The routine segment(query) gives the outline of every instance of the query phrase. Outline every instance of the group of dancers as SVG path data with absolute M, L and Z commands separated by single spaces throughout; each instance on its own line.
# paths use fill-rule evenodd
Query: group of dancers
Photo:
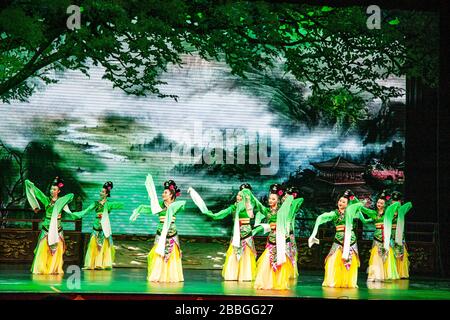
M 215 220 L 233 215 L 232 237 L 226 255 L 221 277 L 227 281 L 254 281 L 254 289 L 289 290 L 298 278 L 298 251 L 295 236 L 295 218 L 303 202 L 299 192 L 295 187 L 272 184 L 269 189 L 267 206 L 261 203 L 254 194 L 250 184 L 242 183 L 234 201 L 229 207 L 215 213 L 210 211 L 200 195 L 191 186 L 187 191 L 201 213 Z M 360 264 L 356 235 L 354 231 L 354 220 L 358 219 L 365 223 L 374 223 L 376 228 L 370 256 L 367 281 L 382 281 L 409 278 L 409 260 L 404 236 L 405 216 L 412 206 L 410 202 L 402 204 L 402 195 L 398 192 L 388 193 L 384 191 L 378 195 L 375 210 L 367 208 L 364 201 L 358 200 L 351 190 L 347 190 L 337 198 L 336 209 L 318 216 L 312 233 L 308 240 L 309 247 L 320 243 L 316 236 L 320 225 L 330 221 L 335 225 L 336 231 L 331 249 L 325 260 L 325 273 L 323 287 L 357 288 L 358 269 Z M 100 191 L 100 197 L 81 212 L 72 212 L 67 205 L 73 200 L 73 194 L 59 196 L 65 184 L 60 177 L 55 177 L 48 197 L 30 181 L 26 179 L 25 184 L 27 200 L 35 212 L 39 212 L 41 203 L 46 210 L 31 269 L 33 274 L 63 274 L 64 237 L 61 222 L 62 214 L 71 219 L 79 219 L 91 212 L 95 214 L 95 220 L 85 256 L 84 269 L 93 270 L 112 270 L 115 253 L 109 216 L 112 211 L 123 208 L 123 203 L 109 201 L 114 184 L 110 181 L 106 182 Z M 159 220 L 154 243 L 147 257 L 148 263 L 147 280 L 155 282 L 184 282 L 181 256 L 182 252 L 175 222 L 178 214 L 184 210 L 186 201 L 177 200 L 181 191 L 173 179 L 163 183 L 162 201 L 158 201 L 155 184 L 150 173 L 145 182 L 150 204 L 139 205 L 128 219 L 133 222 L 143 213 L 158 215 Z M 258 234 L 268 234 L 265 249 L 258 259 L 253 237 Z

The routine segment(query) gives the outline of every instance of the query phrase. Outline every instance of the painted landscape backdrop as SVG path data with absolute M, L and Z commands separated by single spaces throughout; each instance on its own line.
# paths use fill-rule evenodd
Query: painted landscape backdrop
M 175 0 L 137 2 L 80 0 L 80 25 L 70 27 L 66 0 L 35 2 L 12 1 L 0 8 L 0 215 L 17 221 L 1 219 L 0 228 L 28 226 L 31 222 L 17 219 L 42 217 L 31 212 L 24 194 L 24 179 L 30 179 L 47 194 L 55 175 L 65 180 L 64 192 L 73 192 L 76 198 L 70 205 L 72 210 L 81 210 L 98 198 L 103 183 L 110 180 L 114 183 L 111 201 L 124 202 L 124 208 L 111 213 L 113 234 L 154 234 L 158 218 L 153 216 L 141 216 L 134 224 L 128 221 L 133 209 L 149 201 L 144 184 L 147 173 L 153 175 L 160 196 L 164 180 L 174 179 L 182 190 L 180 200 L 187 200 L 186 210 L 177 219 L 179 234 L 199 236 L 229 236 L 231 229 L 231 216 L 219 222 L 208 219 L 195 207 L 187 192 L 191 186 L 200 193 L 211 210 L 218 211 L 233 203 L 240 184 L 248 181 L 261 201 L 266 201 L 269 185 L 276 182 L 296 186 L 305 200 L 297 219 L 299 235 L 307 236 L 316 215 L 335 207 L 336 195 L 349 188 L 370 204 L 382 189 L 403 191 L 404 187 L 406 82 L 414 80 L 435 88 L 438 82 L 439 19 L 435 13 L 397 10 L 379 10 L 369 14 L 366 7 L 336 7 L 286 3 L 193 1 Z M 95 215 L 89 213 L 82 221 L 83 232 L 90 232 Z M 74 223 L 66 223 L 65 228 L 74 228 Z M 228 156 L 222 164 L 224 150 Z

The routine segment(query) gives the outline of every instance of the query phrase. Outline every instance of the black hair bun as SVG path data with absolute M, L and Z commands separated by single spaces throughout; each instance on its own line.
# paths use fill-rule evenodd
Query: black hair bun
M 403 197 L 401 192 L 396 191 L 395 190 L 392 194 L 391 200 L 395 201 L 399 201 L 402 200 L 402 196 Z
M 63 179 L 62 179 L 58 176 L 56 176 L 52 183 L 52 186 L 57 186 L 61 189 L 64 185 Z
M 294 199 L 298 198 L 300 194 L 299 190 L 296 187 L 292 186 L 288 186 L 285 190 L 286 194 L 291 195 L 292 195 Z
M 343 193 L 342 197 L 347 198 L 349 200 L 353 200 L 355 197 L 354 193 L 349 189 L 348 189 Z
M 244 183 L 240 185 L 239 189 L 241 192 L 244 188 L 247 189 L 252 190 L 252 188 L 250 184 L 248 183 Z
M 386 191 L 388 190 L 384 190 L 378 195 L 378 199 L 382 199 L 386 201 L 387 201 L 391 199 L 391 195 Z
M 108 196 L 110 196 L 110 193 L 113 188 L 113 183 L 110 181 L 108 181 L 104 183 L 103 187 L 107 192 Z
M 181 191 L 176 184 L 175 181 L 171 180 L 168 180 L 164 182 L 164 189 L 168 189 L 173 193 L 174 193 L 176 197 L 180 196 L 181 195 Z
M 285 191 L 282 185 L 278 184 L 272 184 L 270 187 L 269 192 L 272 194 L 276 194 L 281 197 L 282 196 L 285 194 Z

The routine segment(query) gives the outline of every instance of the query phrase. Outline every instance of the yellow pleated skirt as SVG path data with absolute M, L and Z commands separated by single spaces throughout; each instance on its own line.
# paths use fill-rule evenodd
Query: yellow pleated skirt
M 391 247 L 390 247 L 386 261 L 384 263 L 385 278 L 388 280 L 395 280 L 400 278 L 397 269 L 397 264 L 393 248 Z
M 383 258 L 379 253 L 379 249 L 377 246 L 373 246 L 371 250 L 371 252 L 369 262 L 368 273 L 368 277 L 367 281 L 384 281 L 385 279 L 385 268 L 383 260 Z
M 338 247 L 332 255 L 327 257 L 325 265 L 325 273 L 324 280 L 322 286 L 326 287 L 347 288 L 358 288 L 357 284 L 358 270 L 359 264 L 360 264 L 358 256 L 354 254 L 352 258 L 353 260 L 349 269 L 346 268 L 342 260 L 342 247 Z
M 148 273 L 147 280 L 153 282 L 180 282 L 184 281 L 182 266 L 181 256 L 179 247 L 175 244 L 166 263 L 164 257 L 156 253 L 157 244 L 155 244 L 148 255 L 147 259 L 148 263 Z
M 97 241 L 97 237 L 94 235 L 92 235 L 89 242 L 88 247 L 85 258 L 84 268 L 90 270 L 94 269 L 107 270 L 112 269 L 115 256 L 115 249 L 108 238 L 104 239 L 102 247 L 98 247 Z
M 255 279 L 256 271 L 256 258 L 254 253 L 249 246 L 246 246 L 240 258 L 238 258 L 233 248 L 232 244 L 230 244 L 226 253 L 225 263 L 224 263 L 222 271 L 222 277 L 227 281 L 252 281 Z
M 397 257 L 396 260 L 397 269 L 399 278 L 404 279 L 408 279 L 409 277 L 409 263 L 410 265 L 409 259 L 409 255 L 407 251 L 406 247 L 404 247 L 404 252 L 402 257 Z
M 48 246 L 47 236 L 40 239 L 35 251 L 35 255 L 31 269 L 32 274 L 64 274 L 63 267 L 63 257 L 65 249 L 64 241 L 60 239 L 60 240 L 57 244 L 56 250 L 52 255 L 52 252 L 49 245 Z
M 266 249 L 259 258 L 256 265 L 256 276 L 254 286 L 255 289 L 278 290 L 289 290 L 293 283 L 291 279 L 293 274 L 295 274 L 294 267 L 291 262 L 288 256 L 286 254 L 286 262 L 279 266 L 275 272 L 272 266 L 270 260 L 270 249 Z

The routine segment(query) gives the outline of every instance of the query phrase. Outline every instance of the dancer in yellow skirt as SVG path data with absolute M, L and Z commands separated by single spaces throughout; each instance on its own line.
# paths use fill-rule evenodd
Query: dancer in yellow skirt
M 378 197 L 376 205 L 377 211 L 364 207 L 360 208 L 362 212 L 370 217 L 375 224 L 376 229 L 373 236 L 373 240 L 368 270 L 368 277 L 367 281 L 372 282 L 377 281 L 392 280 L 399 279 L 396 266 L 396 261 L 392 247 L 390 246 L 392 219 L 399 206 L 399 203 L 394 203 L 388 206 L 387 206 L 390 196 L 385 190 Z
M 50 196 L 48 197 L 29 180 L 25 180 L 25 186 L 27 199 L 30 205 L 36 213 L 40 210 L 39 201 L 45 206 L 45 215 L 35 251 L 35 255 L 31 269 L 32 274 L 63 274 L 63 255 L 65 251 L 65 246 L 63 230 L 61 224 L 61 216 L 63 210 L 70 213 L 67 204 L 71 202 L 73 198 L 72 192 L 60 198 L 59 195 L 64 184 L 61 178 L 56 177 L 52 183 L 50 190 Z
M 157 228 L 154 245 L 148 255 L 148 271 L 147 280 L 154 282 L 180 282 L 184 281 L 181 258 L 182 256 L 178 235 L 175 223 L 176 215 L 184 209 L 185 205 L 185 201 L 175 201 L 180 194 L 180 190 L 172 179 L 164 182 L 164 190 L 162 194 L 163 201 L 159 202 L 158 201 L 152 176 L 148 175 L 146 181 L 146 186 L 150 201 L 150 205 L 142 205 L 135 209 L 129 220 L 135 221 L 140 213 L 150 213 L 159 215 L 159 224 Z
M 110 270 L 113 266 L 115 255 L 115 251 L 113 243 L 111 226 L 110 223 L 109 215 L 112 210 L 123 208 L 123 204 L 116 202 L 110 202 L 107 200 L 111 195 L 111 191 L 113 187 L 113 183 L 108 180 L 103 186 L 100 192 L 100 199 L 91 204 L 89 207 L 82 211 L 78 212 L 73 212 L 69 215 L 74 219 L 79 219 L 89 212 L 95 212 L 96 214 L 92 233 L 89 241 L 84 264 L 84 269 L 91 270 L 95 269 L 104 270 Z
M 250 202 L 250 193 L 251 187 L 249 183 L 245 183 L 240 186 L 240 190 L 236 197 L 236 202 L 227 208 L 216 213 L 211 212 L 206 206 L 203 200 L 193 188 L 189 188 L 189 192 L 192 198 L 203 214 L 215 220 L 222 219 L 233 214 L 234 225 L 233 230 L 233 235 L 227 251 L 225 260 L 222 271 L 222 277 L 227 281 L 253 281 L 255 277 L 256 267 L 256 252 L 252 232 L 252 228 L 250 224 L 250 219 L 253 218 L 253 208 Z
M 252 195 L 253 200 L 256 205 L 254 209 L 258 216 L 256 219 L 260 220 L 262 215 L 266 218 L 270 229 L 265 249 L 257 261 L 256 272 L 256 276 L 254 286 L 257 289 L 263 289 L 286 290 L 291 288 L 291 279 L 295 273 L 294 265 L 296 264 L 295 258 L 292 250 L 288 250 L 289 234 L 289 229 L 290 225 L 289 216 L 293 199 L 293 195 L 288 195 L 282 205 L 281 200 L 285 192 L 280 184 L 273 184 L 270 188 L 270 193 L 268 201 L 269 207 L 264 206 Z M 255 225 L 259 225 L 256 220 Z
M 367 222 L 360 210 L 364 203 L 358 201 L 351 190 L 346 190 L 343 195 L 339 197 L 337 204 L 337 209 L 330 212 L 324 213 L 317 218 L 314 229 L 308 241 L 309 247 L 315 244 L 319 244 L 319 240 L 316 237 L 318 227 L 322 224 L 330 221 L 334 223 L 336 230 L 334 241 L 329 253 L 325 260 L 325 274 L 322 286 L 327 287 L 358 288 L 357 284 L 358 268 L 360 263 L 356 240 L 356 235 L 353 229 L 353 219 L 358 218 L 364 222 Z
M 395 212 L 392 224 L 392 228 L 393 230 L 392 235 L 391 246 L 393 247 L 396 260 L 397 271 L 400 278 L 403 279 L 409 279 L 409 255 L 408 253 L 404 235 L 405 220 L 405 216 L 409 211 L 412 207 L 411 202 L 407 202 L 399 207 L 397 211 Z M 397 202 L 401 204 L 402 202 L 402 194 L 396 191 L 392 193 L 392 201 L 393 203 Z
M 288 256 L 293 256 L 295 261 L 294 266 L 294 272 L 291 277 L 295 279 L 298 277 L 298 267 L 297 263 L 298 259 L 298 250 L 295 235 L 295 228 L 296 216 L 302 204 L 304 199 L 299 197 L 299 193 L 298 189 L 292 186 L 286 188 L 285 196 L 284 196 L 282 201 L 284 201 L 288 195 L 292 195 L 293 199 L 294 199 L 290 210 L 289 217 L 289 241 L 287 242 L 288 250 L 291 250 L 293 252 Z

